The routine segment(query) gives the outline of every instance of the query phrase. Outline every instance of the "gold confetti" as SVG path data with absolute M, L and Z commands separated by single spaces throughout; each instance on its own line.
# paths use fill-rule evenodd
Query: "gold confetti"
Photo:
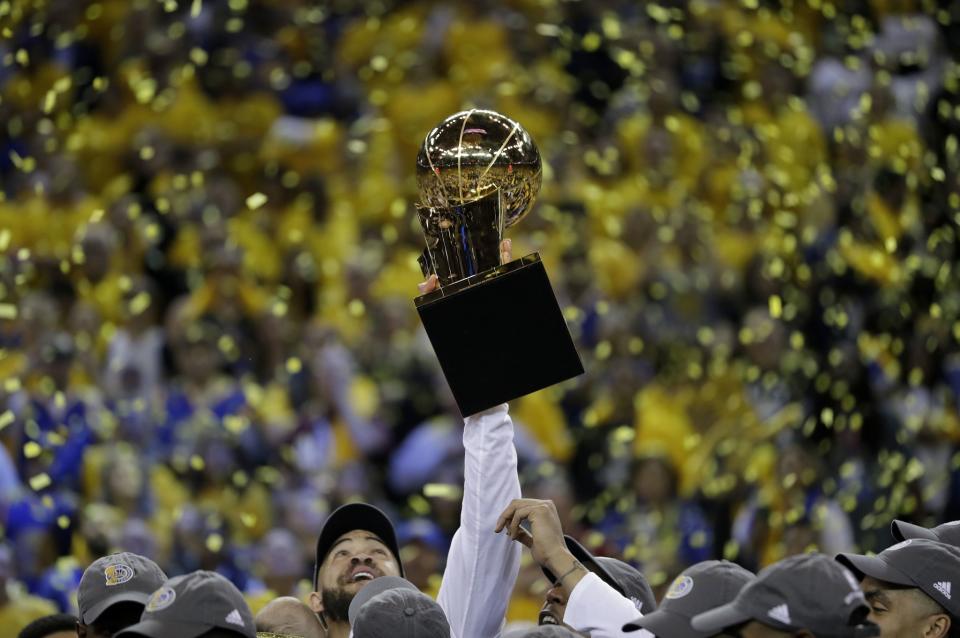
M 456 501 L 462 498 L 462 489 L 458 486 L 450 484 L 432 483 L 427 483 L 423 489 L 423 495 L 428 498 L 435 498 Z
M 29 478 L 29 486 L 35 491 L 40 491 L 48 487 L 52 484 L 52 480 L 47 473 L 42 473 Z
M 247 207 L 252 210 L 256 210 L 262 206 L 267 202 L 267 196 L 262 193 L 257 192 L 247 197 L 246 202 Z
M 207 536 L 205 543 L 206 547 L 210 552 L 217 553 L 223 548 L 224 542 L 223 535 L 214 533 Z
M 139 316 L 150 307 L 151 301 L 151 297 L 149 293 L 145 291 L 141 291 L 132 298 L 129 303 L 129 307 L 130 313 L 134 316 Z

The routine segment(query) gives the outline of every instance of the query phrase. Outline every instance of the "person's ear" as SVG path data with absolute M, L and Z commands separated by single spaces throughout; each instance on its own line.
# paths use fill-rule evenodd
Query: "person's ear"
M 310 593 L 309 600 L 309 606 L 314 612 L 318 614 L 322 614 L 324 610 L 321 593 L 315 591 Z
M 949 616 L 945 614 L 937 614 L 930 617 L 925 627 L 924 631 L 923 638 L 946 638 L 949 632 L 951 625 L 951 621 Z
M 88 634 L 87 633 L 87 626 L 78 621 L 76 624 L 76 631 L 78 638 L 86 638 Z
M 794 633 L 795 638 L 815 638 L 812 632 L 806 629 L 802 629 Z

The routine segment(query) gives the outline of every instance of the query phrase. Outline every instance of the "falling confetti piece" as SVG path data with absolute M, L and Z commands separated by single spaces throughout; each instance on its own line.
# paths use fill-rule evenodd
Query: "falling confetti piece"
M 137 316 L 143 313 L 150 307 L 151 301 L 151 297 L 149 293 L 145 291 L 142 291 L 137 294 L 130 300 L 129 305 L 130 312 L 133 316 Z
M 29 486 L 35 491 L 40 491 L 50 486 L 52 483 L 50 476 L 46 473 L 42 473 L 29 478 Z
M 267 196 L 262 193 L 257 192 L 249 196 L 246 200 L 246 204 L 249 209 L 254 210 L 259 208 L 264 205 L 267 201 Z
M 462 490 L 458 485 L 435 483 L 427 483 L 423 489 L 423 495 L 428 498 L 434 498 L 445 499 L 455 501 L 462 498 Z
M 202 8 L 202 0 L 193 0 L 191 5 L 190 14 L 192 18 L 196 18 L 200 15 Z
M 18 309 L 16 305 L 7 303 L 0 303 L 0 319 L 6 319 L 11 320 L 16 318 L 18 314 Z
M 219 534 L 209 534 L 205 540 L 206 547 L 210 552 L 217 553 L 223 548 L 224 542 L 223 536 Z

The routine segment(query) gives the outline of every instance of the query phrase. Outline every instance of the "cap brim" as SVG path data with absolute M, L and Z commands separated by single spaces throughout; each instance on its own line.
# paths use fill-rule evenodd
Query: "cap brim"
M 606 583 L 623 595 L 622 587 L 617 583 L 613 577 L 596 559 L 584 546 L 571 536 L 565 535 L 564 537 L 567 548 L 573 555 L 575 559 L 581 563 L 586 568 L 597 575 Z M 552 583 L 556 583 L 557 579 L 555 575 L 545 567 L 542 567 L 542 571 L 547 579 Z
M 316 584 L 320 566 L 331 548 L 341 536 L 357 529 L 372 532 L 386 545 L 396 559 L 400 575 L 404 576 L 404 572 L 395 530 L 391 521 L 381 510 L 372 505 L 364 503 L 352 503 L 340 507 L 332 513 L 324 524 L 317 542 L 314 575 L 314 584 Z
M 145 606 L 150 597 L 149 593 L 138 592 L 127 590 L 128 591 L 119 592 L 102 600 L 96 604 L 91 606 L 83 612 L 81 619 L 84 624 L 88 625 L 92 624 L 109 608 L 118 603 L 129 602 L 137 603 Z
M 196 638 L 216 627 L 212 624 L 200 626 L 194 623 L 185 623 L 167 619 L 162 621 L 155 619 L 149 619 L 128 627 L 114 635 L 114 638 L 132 638 L 143 636 L 150 638 Z
M 710 634 L 693 630 L 690 618 L 664 610 L 657 610 L 641 617 L 624 625 L 621 631 L 630 632 L 645 629 L 660 638 L 702 638 Z
M 877 580 L 894 584 L 916 587 L 915 583 L 904 573 L 894 568 L 878 557 L 843 553 L 837 555 L 835 559 L 856 575 L 860 580 L 868 576 Z
M 891 535 L 899 542 L 910 539 L 925 539 L 933 541 L 940 541 L 939 537 L 933 530 L 914 524 L 898 520 L 894 520 L 891 524 Z
M 751 614 L 737 607 L 735 601 L 727 604 L 694 616 L 691 620 L 691 628 L 699 632 L 705 632 L 712 634 L 729 627 L 735 626 L 745 622 L 753 618 Z

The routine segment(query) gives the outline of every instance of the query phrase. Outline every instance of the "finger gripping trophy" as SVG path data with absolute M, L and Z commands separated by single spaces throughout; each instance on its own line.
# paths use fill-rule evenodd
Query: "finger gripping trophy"
M 416 207 L 427 245 L 419 261 L 425 275 L 436 273 L 439 287 L 414 301 L 462 414 L 468 415 L 583 373 L 583 369 L 539 255 L 534 253 L 502 265 L 500 247 L 504 231 L 528 215 L 541 185 L 541 161 L 539 151 L 531 136 L 520 124 L 494 111 L 470 110 L 451 115 L 428 133 L 417 156 L 417 176 L 421 202 Z

